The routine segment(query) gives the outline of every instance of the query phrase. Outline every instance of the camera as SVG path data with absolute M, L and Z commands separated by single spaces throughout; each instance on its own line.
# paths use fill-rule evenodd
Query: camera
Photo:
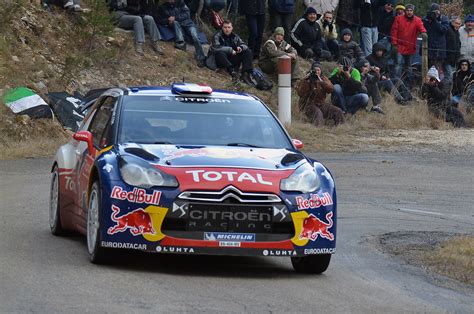
M 349 71 L 349 67 L 347 66 L 343 66 L 343 71 L 345 72 Z

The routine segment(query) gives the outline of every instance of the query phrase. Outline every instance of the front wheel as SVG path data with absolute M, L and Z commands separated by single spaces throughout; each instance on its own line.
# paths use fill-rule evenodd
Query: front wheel
M 321 255 L 315 255 L 300 257 L 291 257 L 291 260 L 294 270 L 299 273 L 316 274 L 320 274 L 327 270 L 330 263 L 331 258 L 331 254 L 323 254 Z
M 60 236 L 65 235 L 65 231 L 61 224 L 60 201 L 60 187 L 59 172 L 58 167 L 56 164 L 53 170 L 51 179 L 50 198 L 49 219 L 50 227 L 52 234 L 56 236 Z
M 99 264 L 105 262 L 106 254 L 105 249 L 100 246 L 100 231 L 101 227 L 100 220 L 101 206 L 102 208 L 101 199 L 101 191 L 99 182 L 95 181 L 92 186 L 89 199 L 89 203 L 87 215 L 87 245 L 91 263 Z

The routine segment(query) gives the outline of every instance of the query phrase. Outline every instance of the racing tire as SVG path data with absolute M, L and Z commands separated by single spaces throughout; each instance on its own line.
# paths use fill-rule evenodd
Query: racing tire
M 90 194 L 89 201 L 87 216 L 87 247 L 90 259 L 91 262 L 95 264 L 101 264 L 106 262 L 107 250 L 101 247 L 100 242 L 101 218 L 102 198 L 100 185 L 99 181 L 95 181 L 92 186 Z
M 291 257 L 291 260 L 294 270 L 299 273 L 314 274 L 320 274 L 327 270 L 330 263 L 331 258 L 331 254 L 323 254 L 321 255 L 315 255 L 300 257 Z
M 61 223 L 60 200 L 60 180 L 58 167 L 59 166 L 55 165 L 52 172 L 50 192 L 49 213 L 49 221 L 50 225 L 51 233 L 56 236 L 62 236 L 66 234 L 66 231 L 63 227 Z

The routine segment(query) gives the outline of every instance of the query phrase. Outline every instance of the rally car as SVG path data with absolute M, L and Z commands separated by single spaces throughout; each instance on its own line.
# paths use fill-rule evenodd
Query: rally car
M 93 263 L 105 262 L 111 249 L 129 249 L 160 253 L 210 254 L 290 257 L 296 272 L 321 273 L 326 270 L 335 251 L 336 235 L 336 193 L 334 180 L 326 167 L 301 153 L 302 143 L 292 139 L 266 105 L 255 96 L 236 92 L 214 91 L 208 86 L 180 83 L 167 88 L 155 87 L 112 88 L 104 92 L 89 110 L 81 126 L 70 142 L 59 148 L 53 161 L 50 200 L 50 225 L 53 235 L 62 235 L 72 230 L 86 235 L 88 252 Z

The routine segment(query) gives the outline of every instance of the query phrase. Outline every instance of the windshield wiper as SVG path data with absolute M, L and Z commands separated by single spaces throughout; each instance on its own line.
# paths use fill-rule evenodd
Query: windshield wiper
M 166 141 L 156 141 L 158 142 L 153 142 L 153 144 L 174 144 L 172 142 Z
M 227 146 L 234 146 L 249 147 L 260 148 L 261 146 L 254 145 L 246 143 L 228 143 Z

